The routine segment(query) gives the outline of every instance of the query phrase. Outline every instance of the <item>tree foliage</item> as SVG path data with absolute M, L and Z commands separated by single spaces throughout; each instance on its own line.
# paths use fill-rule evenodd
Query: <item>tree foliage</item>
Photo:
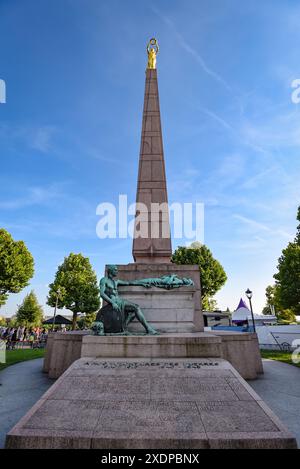
M 300 245 L 290 242 L 286 249 L 284 249 L 278 263 L 278 271 L 274 276 L 275 278 L 281 305 L 286 309 L 291 308 L 298 314 L 300 314 Z
M 272 309 L 274 309 L 275 314 L 279 321 L 294 322 L 296 318 L 294 313 L 292 309 L 284 308 L 281 302 L 280 293 L 280 288 L 276 285 L 271 285 L 266 288 L 266 301 L 267 299 L 266 305 L 263 310 L 263 314 L 268 315 L 272 314 Z
M 279 291 L 278 287 L 275 285 L 269 285 L 266 289 L 265 293 L 266 297 L 266 312 L 268 308 L 268 312 L 264 313 L 266 314 L 270 314 L 274 306 L 275 312 L 275 313 L 281 310 L 282 308 L 281 303 L 280 305 Z
M 293 309 L 282 309 L 277 315 L 279 321 L 287 323 L 295 323 L 296 321 L 296 317 Z
M 4 327 L 8 324 L 7 323 L 6 319 L 5 319 L 1 317 L 0 318 L 0 327 Z
M 297 227 L 297 230 L 295 239 L 295 243 L 300 246 L 300 206 L 298 207 L 297 220 L 299 223 Z
M 72 329 L 76 328 L 77 317 L 78 313 L 91 314 L 98 310 L 100 305 L 99 292 L 96 275 L 92 268 L 89 259 L 80 254 L 71 253 L 58 268 L 55 277 L 54 282 L 49 285 L 49 294 L 46 302 L 51 306 L 55 306 L 58 289 L 62 292 L 58 299 L 58 308 L 66 308 L 73 312 L 73 324 Z
M 210 308 L 215 303 L 211 303 L 212 298 L 221 287 L 225 284 L 227 277 L 222 265 L 213 256 L 211 252 L 206 246 L 197 242 L 188 247 L 178 247 L 171 258 L 172 262 L 181 265 L 199 265 L 200 269 L 201 289 L 203 309 Z
M 286 248 L 282 252 L 282 254 L 278 261 L 277 272 L 274 276 L 276 283 L 276 296 L 281 307 L 285 310 L 291 310 L 292 314 L 300 315 L 300 207 L 299 205 L 297 215 L 298 224 L 296 236 L 294 242 L 290 242 Z
M 77 320 L 77 324 L 80 329 L 90 329 L 93 323 L 96 319 L 96 312 L 88 314 L 87 314 L 81 317 Z
M 33 290 L 27 295 L 26 295 L 22 303 L 18 308 L 16 318 L 16 323 L 19 325 L 23 325 L 29 327 L 40 326 L 42 322 L 43 318 L 43 309 L 39 304 L 36 296 Z
M 203 310 L 212 312 L 217 310 L 218 307 L 217 302 L 215 299 L 211 298 L 203 298 L 202 301 L 202 308 Z
M 23 241 L 14 241 L 11 235 L 5 229 L 0 229 L 0 307 L 5 304 L 9 293 L 19 293 L 23 288 L 27 286 L 34 273 L 34 261 L 32 256 Z

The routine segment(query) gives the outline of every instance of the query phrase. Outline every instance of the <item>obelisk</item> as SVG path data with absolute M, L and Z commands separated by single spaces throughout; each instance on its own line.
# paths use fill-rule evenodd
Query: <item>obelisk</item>
M 148 63 L 146 71 L 146 76 L 144 102 L 141 141 L 136 202 L 137 208 L 133 246 L 133 258 L 136 263 L 169 263 L 172 253 L 169 217 L 167 189 L 163 145 L 157 76 L 156 57 L 158 50 L 158 44 L 156 39 L 151 39 L 147 47 L 148 55 Z

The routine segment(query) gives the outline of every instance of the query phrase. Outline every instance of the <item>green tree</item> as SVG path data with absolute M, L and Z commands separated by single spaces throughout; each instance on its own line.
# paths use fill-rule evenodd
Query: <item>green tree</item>
M 4 319 L 6 318 L 0 317 L 0 327 L 5 327 L 7 325 L 7 321 Z
M 23 325 L 29 327 L 40 326 L 42 322 L 43 318 L 43 309 L 39 304 L 36 296 L 33 290 L 27 295 L 26 295 L 22 303 L 18 308 L 16 318 L 16 323 L 19 325 Z
M 279 321 L 294 322 L 296 318 L 294 313 L 292 309 L 285 309 L 281 303 L 280 298 L 280 288 L 276 285 L 271 285 L 266 288 L 266 301 L 267 299 L 266 305 L 263 310 L 263 314 L 268 315 L 272 314 L 274 310 L 274 312 Z
M 286 248 L 282 252 L 282 254 L 278 261 L 278 265 L 277 267 L 278 271 L 274 276 L 276 283 L 276 293 L 281 307 L 285 310 L 290 310 L 293 315 L 300 315 L 300 206 L 298 207 L 297 218 L 299 224 L 297 228 L 296 236 L 294 242 L 290 242 Z M 292 315 L 288 312 L 285 314 L 289 317 Z
M 212 311 L 210 312 L 216 311 L 218 307 L 217 302 L 215 299 L 211 298 L 204 298 L 202 301 L 202 306 L 203 310 L 208 311 Z
M 292 309 L 295 314 L 300 314 L 300 245 L 290 242 L 286 249 L 283 250 L 282 255 L 279 259 L 278 264 L 278 272 L 273 276 L 276 280 L 276 286 L 278 289 L 278 295 L 281 306 L 285 309 Z
M 14 241 L 11 235 L 5 229 L 0 229 L 0 307 L 5 304 L 9 293 L 17 293 L 27 286 L 34 273 L 34 261 L 32 256 L 23 241 Z
M 86 329 L 84 328 L 90 329 L 93 323 L 96 319 L 96 312 L 88 314 L 85 314 L 87 315 L 81 317 L 77 320 L 77 324 L 80 329 Z
M 97 277 L 90 263 L 89 259 L 80 254 L 71 253 L 58 268 L 55 277 L 54 282 L 49 285 L 50 290 L 47 300 L 48 305 L 55 307 L 58 290 L 63 291 L 62 295 L 58 299 L 58 308 L 66 308 L 73 312 L 73 320 L 72 329 L 74 330 L 76 327 L 78 313 L 82 313 L 89 314 L 93 313 L 99 309 L 100 302 L 99 295 L 99 288 L 97 284 Z
M 266 305 L 263 310 L 263 314 L 269 315 L 272 314 L 273 309 L 275 314 L 282 309 L 282 307 L 280 303 L 279 296 L 278 287 L 275 285 L 268 285 L 265 291 L 266 301 Z
M 300 246 L 300 206 L 298 207 L 297 220 L 299 223 L 297 227 L 297 231 L 295 239 L 295 243 Z
M 216 292 L 225 284 L 227 277 L 222 265 L 214 258 L 210 250 L 205 245 L 195 242 L 189 247 L 178 247 L 174 253 L 171 260 L 174 263 L 180 265 L 199 265 L 200 269 L 201 288 L 203 309 L 209 308 L 214 305 L 211 301 Z
M 274 285 L 269 285 L 266 289 L 265 296 L 266 294 L 267 304 L 270 305 L 275 306 L 275 296 L 276 286 Z
M 292 323 L 296 322 L 296 317 L 294 311 L 291 309 L 281 309 L 277 315 L 279 321 L 287 323 Z
M 10 318 L 9 317 L 8 325 L 10 328 L 13 327 L 17 327 L 19 324 L 17 320 L 17 316 L 16 314 L 14 315 Z
M 270 305 L 267 304 L 263 309 L 262 312 L 263 315 L 268 315 L 272 314 L 272 309 L 271 311 Z

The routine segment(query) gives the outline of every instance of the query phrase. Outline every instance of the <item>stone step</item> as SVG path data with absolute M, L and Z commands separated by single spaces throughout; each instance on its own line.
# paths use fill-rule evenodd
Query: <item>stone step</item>
M 162 449 L 259 448 L 297 448 L 296 440 L 260 398 L 227 361 L 212 357 L 205 359 L 135 359 L 112 359 L 80 358 L 70 367 L 7 435 L 6 448 L 93 448 L 100 449 L 125 448 Z

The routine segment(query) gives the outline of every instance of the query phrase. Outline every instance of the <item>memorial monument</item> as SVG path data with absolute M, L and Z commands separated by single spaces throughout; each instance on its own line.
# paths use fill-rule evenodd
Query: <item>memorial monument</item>
M 201 311 L 201 294 L 199 266 L 178 266 L 171 263 L 172 250 L 169 217 L 167 188 L 160 109 L 156 62 L 159 49 L 157 39 L 151 38 L 147 46 L 148 60 L 146 74 L 139 163 L 136 201 L 137 207 L 135 230 L 132 251 L 134 263 L 126 265 L 118 265 L 118 276 L 125 281 L 130 282 L 146 278 L 160 278 L 164 276 L 188 278 L 191 282 L 183 284 L 175 292 L 165 293 L 159 285 L 152 284 L 152 288 L 147 291 L 141 286 L 131 284 L 120 286 L 119 291 L 120 295 L 131 302 L 139 304 L 151 326 L 159 332 L 190 332 L 203 331 L 203 319 Z M 138 325 L 133 323 L 131 329 L 136 331 L 141 330 Z
M 100 292 L 105 304 L 98 314 L 92 331 L 49 334 L 43 370 L 58 380 L 8 434 L 6 440 L 6 448 L 142 448 L 146 449 L 257 448 L 297 448 L 296 440 L 261 399 L 243 379 L 255 379 L 263 371 L 256 333 L 204 332 L 201 308 L 201 290 L 199 266 L 171 264 L 171 239 L 169 221 L 167 189 L 160 114 L 156 64 L 159 49 L 156 39 L 151 39 L 147 47 L 148 52 L 137 192 L 137 207 L 133 253 L 134 262 L 127 265 L 107 265 L 100 283 Z M 148 235 L 139 236 L 142 231 Z

